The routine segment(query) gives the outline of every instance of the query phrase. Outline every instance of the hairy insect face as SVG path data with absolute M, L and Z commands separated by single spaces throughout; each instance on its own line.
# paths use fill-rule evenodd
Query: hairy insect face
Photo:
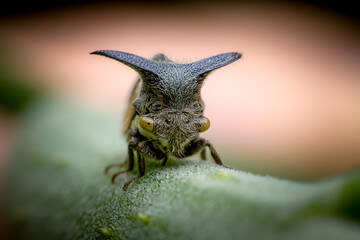
M 199 127 L 196 121 L 199 118 L 195 115 L 190 113 L 185 113 L 181 111 L 165 111 L 160 112 L 154 116 L 155 127 L 154 132 L 155 134 L 164 139 L 165 139 L 168 144 L 169 151 L 174 155 L 179 157 L 183 155 L 183 151 L 185 143 L 187 143 L 191 140 L 195 138 L 199 131 Z
M 147 114 L 139 118 L 139 125 L 143 130 L 151 133 L 157 136 L 163 140 L 165 140 L 165 144 L 168 148 L 172 155 L 179 157 L 183 157 L 184 151 L 184 146 L 192 140 L 197 136 L 199 132 L 204 132 L 210 127 L 210 123 L 209 119 L 205 117 L 190 110 L 184 110 L 164 109 L 157 112 Z
M 181 158 L 184 153 L 184 146 L 196 137 L 199 132 L 203 132 L 209 128 L 209 120 L 203 116 L 204 104 L 200 97 L 200 88 L 199 88 L 189 81 L 189 86 L 184 86 L 186 82 L 182 78 L 179 82 L 183 84 L 177 88 L 172 85 L 164 83 L 156 85 L 155 87 L 145 85 L 139 96 L 135 101 L 134 106 L 140 116 L 139 120 L 139 124 L 142 129 L 159 137 L 165 144 L 171 154 Z M 160 87 L 168 91 L 163 91 L 159 94 L 154 94 L 155 90 Z

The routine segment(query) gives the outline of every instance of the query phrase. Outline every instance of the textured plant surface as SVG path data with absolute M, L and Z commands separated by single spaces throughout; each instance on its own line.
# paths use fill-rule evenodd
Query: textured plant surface
M 59 100 L 44 98 L 41 102 L 35 103 L 21 118 L 20 140 L 11 162 L 6 181 L 6 201 L 8 214 L 15 236 L 23 239 L 218 239 L 360 239 L 360 176 L 359 171 L 317 182 L 301 183 L 226 169 L 216 165 L 210 161 L 170 159 L 166 166 L 162 167 L 160 162 L 146 160 L 147 171 L 144 177 L 130 185 L 128 192 L 124 193 L 122 187 L 124 182 L 134 176 L 136 172 L 120 176 L 114 186 L 110 182 L 110 177 L 104 175 L 104 169 L 108 164 L 124 160 L 126 153 L 126 141 L 120 137 L 120 124 L 118 116 L 104 115 L 84 109 Z

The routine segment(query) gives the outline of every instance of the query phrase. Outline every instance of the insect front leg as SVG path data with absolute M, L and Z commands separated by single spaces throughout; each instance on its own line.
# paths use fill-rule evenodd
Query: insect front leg
M 117 176 L 118 176 L 121 174 L 132 171 L 134 168 L 134 150 L 137 146 L 139 142 L 138 138 L 132 137 L 129 142 L 128 149 L 128 156 L 127 160 L 123 163 L 119 164 L 120 165 L 125 165 L 128 161 L 128 168 L 125 170 L 120 171 L 112 175 L 111 181 L 114 183 Z M 117 164 L 114 164 L 107 167 L 108 168 Z
M 168 156 L 166 153 L 164 159 L 162 162 L 162 166 L 165 166 L 167 162 L 168 158 Z
M 205 139 L 204 140 L 204 145 L 208 147 L 209 147 L 210 151 L 210 153 L 215 162 L 219 165 L 225 166 L 224 165 L 219 155 L 215 149 L 211 142 Z
M 215 149 L 211 142 L 203 138 L 198 138 L 194 140 L 193 141 L 185 150 L 185 154 L 186 156 L 190 156 L 195 154 L 201 151 L 201 156 L 202 160 L 205 156 L 206 158 L 205 151 L 205 147 L 208 147 L 211 155 L 216 164 L 220 165 L 226 168 L 233 169 L 235 169 L 224 165 L 219 155 Z
M 211 142 L 205 139 L 204 138 L 204 142 L 205 146 L 209 147 L 211 155 L 214 160 L 217 164 L 229 169 L 237 170 L 237 171 L 239 170 L 225 165 L 224 165 L 219 155 L 215 149 Z
M 201 159 L 202 160 L 206 160 L 207 156 L 206 155 L 206 148 L 203 148 L 201 151 L 200 155 Z
M 130 183 L 138 179 L 139 179 L 145 175 L 145 165 L 144 152 L 146 148 L 148 143 L 147 141 L 144 141 L 137 144 L 136 152 L 138 157 L 138 161 L 139 175 L 131 179 L 124 184 L 123 189 L 125 191 L 127 191 L 127 189 Z
M 117 167 L 120 168 L 124 166 L 128 163 L 128 157 L 124 162 L 112 164 L 108 165 L 105 169 L 105 174 L 109 174 L 108 173 L 111 168 Z
M 157 160 L 162 160 L 162 166 L 165 166 L 167 162 L 168 158 L 168 157 L 167 153 L 155 148 L 151 142 L 151 141 L 146 140 L 148 141 L 143 141 L 142 145 L 141 150 L 144 154 L 150 158 Z
M 110 169 L 114 167 L 122 167 L 129 163 L 128 171 L 130 171 L 133 169 L 134 161 L 133 150 L 137 145 L 137 144 L 140 140 L 136 136 L 139 134 L 138 131 L 132 131 L 134 132 L 130 135 L 132 136 L 129 141 L 128 148 L 128 155 L 127 159 L 123 162 L 109 165 L 105 168 L 105 174 L 107 174 Z M 116 174 L 118 175 L 127 171 L 121 171 L 117 173 Z M 114 180 L 117 177 L 113 175 Z

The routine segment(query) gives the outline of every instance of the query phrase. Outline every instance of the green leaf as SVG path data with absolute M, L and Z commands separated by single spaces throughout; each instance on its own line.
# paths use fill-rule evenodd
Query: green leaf
M 3 49 L 0 49 L 0 107 L 3 108 L 12 113 L 17 113 L 24 109 L 29 104 L 36 99 L 39 91 L 34 87 L 33 87 L 28 83 L 29 78 L 28 76 L 24 77 L 18 69 L 14 65 L 10 64 L 9 57 Z
M 323 181 L 302 183 L 226 169 L 211 162 L 192 159 L 170 159 L 164 168 L 161 163 L 150 159 L 146 160 L 146 175 L 130 185 L 127 192 L 123 192 L 122 187 L 125 182 L 137 174 L 137 172 L 125 174 L 118 177 L 115 184 L 111 184 L 110 177 L 103 174 L 106 165 L 126 160 L 127 145 L 125 139 L 120 136 L 120 125 L 118 116 L 88 110 L 65 101 L 48 98 L 43 98 L 24 113 L 21 122 L 21 139 L 13 156 L 7 176 L 6 193 L 7 212 L 15 236 L 22 239 L 197 239 L 360 239 L 360 212 L 359 208 L 360 196 L 360 172 L 356 171 Z M 118 169 L 112 169 L 113 174 Z

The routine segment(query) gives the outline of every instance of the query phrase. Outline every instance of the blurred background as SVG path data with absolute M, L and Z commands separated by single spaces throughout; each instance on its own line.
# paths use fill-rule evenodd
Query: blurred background
M 186 63 L 228 51 L 237 51 L 243 53 L 243 58 L 237 62 L 214 72 L 207 78 L 202 93 L 206 106 L 205 114 L 211 121 L 211 128 L 203 135 L 212 142 L 229 165 L 251 172 L 300 180 L 319 179 L 353 169 L 360 165 L 360 28 L 355 3 L 344 1 L 334 3 L 327 1 L 195 1 L 34 1 L 19 3 L 14 2 L 0 11 L 0 177 L 5 173 L 8 156 L 16 146 L 17 116 L 37 94 L 45 93 L 75 101 L 100 112 L 119 112 L 119 121 L 127 103 L 129 93 L 137 75 L 133 70 L 115 61 L 88 54 L 93 51 L 103 49 L 125 51 L 149 58 L 158 53 L 162 53 L 179 62 Z

